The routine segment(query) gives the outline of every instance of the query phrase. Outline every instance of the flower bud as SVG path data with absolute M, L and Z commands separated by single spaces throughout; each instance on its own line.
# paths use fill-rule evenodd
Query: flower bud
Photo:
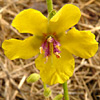
M 61 100 L 63 96 L 64 95 L 60 94 L 56 96 L 55 97 L 53 100 Z
M 49 88 L 45 88 L 44 91 L 44 95 L 45 97 L 49 97 L 51 94 L 51 90 Z
M 31 74 L 27 79 L 27 82 L 30 83 L 38 81 L 40 79 L 40 75 L 36 73 Z
M 56 13 L 55 9 L 54 11 L 53 9 L 49 14 L 48 19 L 50 20 Z

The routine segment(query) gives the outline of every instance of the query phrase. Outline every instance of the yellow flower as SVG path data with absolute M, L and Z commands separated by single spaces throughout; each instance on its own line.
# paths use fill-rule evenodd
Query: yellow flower
M 9 59 L 13 60 L 17 58 L 29 59 L 30 58 L 34 56 L 40 52 L 40 54 L 36 60 L 35 59 L 36 66 L 40 71 L 40 75 L 42 79 L 43 82 L 50 85 L 58 83 L 63 83 L 71 77 L 73 73 L 74 69 L 74 59 L 72 55 L 73 54 L 80 57 L 85 58 L 89 58 L 93 56 L 96 52 L 98 48 L 98 44 L 95 39 L 95 35 L 89 31 L 79 31 L 74 27 L 67 32 L 67 34 L 65 34 L 66 29 L 67 30 L 76 24 L 77 24 L 80 18 L 81 14 L 79 8 L 71 4 L 66 4 L 48 21 L 48 19 L 40 12 L 34 9 L 27 9 L 20 12 L 15 18 L 12 23 L 12 26 L 16 28 L 20 33 L 30 33 L 35 35 L 33 36 L 31 36 L 24 40 L 19 40 L 15 39 L 5 40 L 2 45 L 5 54 Z

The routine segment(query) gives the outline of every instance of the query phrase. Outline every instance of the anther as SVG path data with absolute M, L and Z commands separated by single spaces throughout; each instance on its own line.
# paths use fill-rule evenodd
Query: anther
M 40 47 L 40 52 L 42 55 L 43 51 L 43 47 Z
M 57 58 L 61 58 L 61 56 L 57 51 L 55 54 Z
M 56 48 L 60 51 L 61 50 L 59 45 L 56 45 Z
M 53 38 L 51 36 L 46 40 L 50 43 L 53 42 Z

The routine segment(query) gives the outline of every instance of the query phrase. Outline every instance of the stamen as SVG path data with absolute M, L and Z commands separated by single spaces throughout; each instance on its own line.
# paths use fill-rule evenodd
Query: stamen
M 47 63 L 48 59 L 48 58 L 52 53 L 52 52 L 57 56 L 55 57 L 60 58 L 62 56 L 60 55 L 61 51 L 60 46 L 61 46 L 59 42 L 54 38 L 51 36 L 49 36 L 43 43 L 41 47 L 40 48 L 40 52 L 42 55 L 44 50 L 44 53 L 45 51 L 44 56 L 46 59 L 45 63 Z
M 50 44 L 48 42 L 45 48 L 45 57 L 50 55 Z
M 40 54 L 44 53 L 43 52 L 43 47 L 40 47 Z

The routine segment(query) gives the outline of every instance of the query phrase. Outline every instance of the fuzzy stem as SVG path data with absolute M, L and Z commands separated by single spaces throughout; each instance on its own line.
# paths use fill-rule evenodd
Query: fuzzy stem
M 63 85 L 64 92 L 64 96 L 65 100 L 69 100 L 68 90 L 67 83 L 66 81 Z
M 46 0 L 48 11 L 49 14 L 53 9 L 53 7 L 52 0 Z

